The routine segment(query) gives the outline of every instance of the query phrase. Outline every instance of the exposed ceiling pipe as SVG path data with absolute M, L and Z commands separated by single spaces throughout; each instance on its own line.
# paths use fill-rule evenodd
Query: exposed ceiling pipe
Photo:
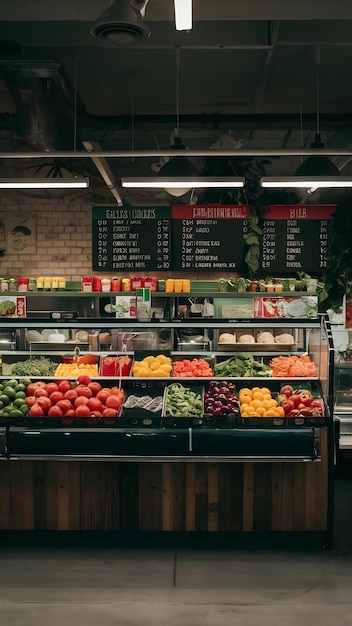
M 149 150 L 107 150 L 86 152 L 82 151 L 18 152 L 0 152 L 0 159 L 34 159 L 41 158 L 70 159 L 77 159 L 97 157 L 98 158 L 126 158 L 130 159 L 137 158 L 158 158 L 164 156 L 175 157 L 175 150 L 169 149 Z M 283 157 L 320 155 L 331 156 L 352 156 L 352 148 L 348 149 L 304 149 L 300 148 L 294 149 L 248 149 L 240 148 L 233 150 L 228 149 L 224 150 L 205 149 L 201 150 L 186 149 L 177 151 L 177 156 L 200 157 L 251 157 L 260 159 L 266 156 L 279 156 Z
M 258 81 L 254 99 L 252 103 L 251 113 L 254 114 L 259 111 L 264 93 L 269 71 L 273 56 L 275 47 L 277 41 L 280 24 L 280 21 L 276 21 L 271 24 L 270 21 L 268 26 L 269 32 L 269 38 L 268 36 L 270 46 L 267 52 L 261 73 Z

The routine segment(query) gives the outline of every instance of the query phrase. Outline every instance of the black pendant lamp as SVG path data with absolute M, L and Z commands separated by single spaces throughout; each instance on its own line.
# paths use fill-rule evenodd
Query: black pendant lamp
M 292 176 L 288 177 L 262 177 L 261 184 L 264 187 L 275 188 L 297 188 L 314 190 L 320 188 L 352 187 L 352 178 L 346 177 L 342 177 L 339 170 L 333 162 L 325 155 L 309 155 L 302 163 L 301 163 Z M 316 45 L 316 129 L 315 140 L 310 146 L 311 149 L 322 150 L 325 146 L 321 139 L 320 132 L 320 46 Z
M 158 175 L 161 178 L 194 178 L 199 175 L 195 166 L 188 158 L 184 156 L 173 157 L 160 168 Z M 175 131 L 174 144 L 170 146 L 170 149 L 176 150 L 185 150 L 186 146 L 182 144 L 181 138 L 179 136 L 179 102 L 180 80 L 180 48 L 176 46 L 176 127 Z M 188 188 L 177 188 L 165 187 L 166 191 L 172 196 L 179 197 L 189 192 L 192 187 L 191 182 Z

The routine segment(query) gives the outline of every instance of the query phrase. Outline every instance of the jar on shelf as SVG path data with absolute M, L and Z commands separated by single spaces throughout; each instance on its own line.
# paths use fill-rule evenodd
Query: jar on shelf
M 58 277 L 52 277 L 51 280 L 51 291 L 58 291 Z
M 51 289 L 51 278 L 49 277 L 44 277 L 43 282 L 43 287 L 44 291 L 50 291 Z
M 9 281 L 9 291 L 12 292 L 17 292 L 18 288 L 18 284 L 16 279 L 12 278 L 10 278 Z
M 111 288 L 111 280 L 108 278 L 102 278 L 101 281 L 102 292 L 110 292 Z
M 102 290 L 102 280 L 100 276 L 93 276 L 93 291 L 96 292 L 101 292 Z
M 131 279 L 129 278 L 122 278 L 121 284 L 123 293 L 131 290 Z
M 43 291 L 44 289 L 44 279 L 43 277 L 39 277 L 36 279 L 37 287 L 37 291 Z
M 62 277 L 59 277 L 58 280 L 58 285 L 59 291 L 65 291 L 66 289 L 66 278 Z
M 120 292 L 121 290 L 121 279 L 116 277 L 113 277 L 111 281 L 111 291 L 114 292 Z
M 9 289 L 9 285 L 8 280 L 4 278 L 5 279 L 1 279 L 0 284 L 0 291 L 3 292 L 7 292 Z
M 169 279 L 171 278 L 167 279 L 166 278 L 165 285 L 165 291 L 169 293 L 174 291 L 174 279 Z
M 18 280 L 18 291 L 21 292 L 28 292 L 29 290 L 29 278 L 25 277 L 19 277 Z
M 83 276 L 81 280 L 81 288 L 82 292 L 89 293 L 93 291 L 93 277 L 91 276 Z

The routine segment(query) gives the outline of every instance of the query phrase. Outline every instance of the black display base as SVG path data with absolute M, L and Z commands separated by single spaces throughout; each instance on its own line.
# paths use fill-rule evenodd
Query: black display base
M 94 549 L 128 547 L 170 549 L 207 549 L 254 548 L 258 549 L 275 548 L 288 550 L 302 547 L 313 550 L 328 548 L 332 547 L 327 540 L 327 533 L 319 531 L 309 532 L 236 532 L 138 532 L 61 531 L 0 531 L 0 547 L 24 547 L 88 547 Z

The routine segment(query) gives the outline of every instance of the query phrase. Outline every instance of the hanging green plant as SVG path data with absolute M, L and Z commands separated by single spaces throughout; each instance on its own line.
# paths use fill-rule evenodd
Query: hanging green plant
M 322 288 L 320 292 L 320 302 L 324 304 L 324 309 L 340 306 L 347 291 L 348 283 L 352 281 L 352 197 L 348 196 L 344 201 L 339 203 L 334 214 L 334 219 L 329 222 L 328 229 L 328 245 L 327 266 L 323 272 L 321 278 Z

